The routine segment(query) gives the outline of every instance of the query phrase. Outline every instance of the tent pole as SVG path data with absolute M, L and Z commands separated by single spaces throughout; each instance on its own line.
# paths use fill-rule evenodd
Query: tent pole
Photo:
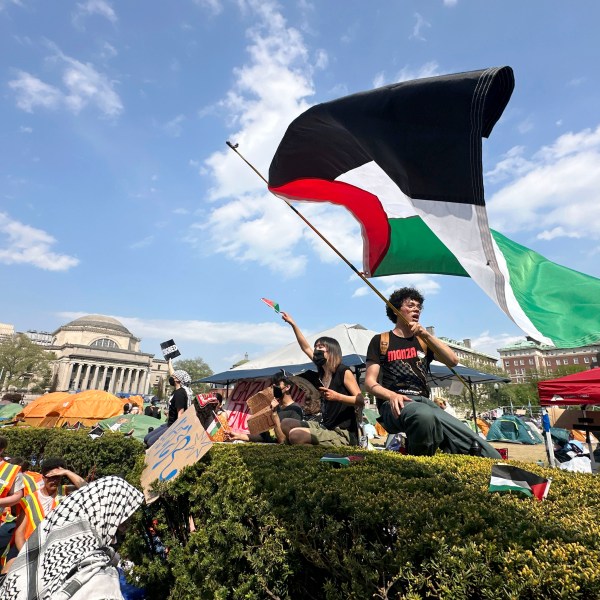
M 542 423 L 544 431 L 544 436 L 547 455 L 549 464 L 552 468 L 556 468 L 556 465 L 554 453 L 554 448 L 551 436 L 550 427 L 550 418 L 547 409 L 543 408 L 542 411 Z
M 473 415 L 473 420 L 475 427 L 475 432 L 478 436 L 479 434 L 479 430 L 477 422 L 477 417 L 474 396 L 473 389 L 473 385 L 470 378 L 467 378 L 469 391 L 470 395 L 472 409 Z

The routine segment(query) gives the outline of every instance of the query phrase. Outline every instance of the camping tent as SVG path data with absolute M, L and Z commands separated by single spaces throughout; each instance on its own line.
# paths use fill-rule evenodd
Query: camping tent
M 142 442 L 150 427 L 156 428 L 163 424 L 163 420 L 141 414 L 134 415 L 128 414 L 116 416 L 99 421 L 99 425 L 102 429 L 107 430 L 117 431 L 125 434 L 133 430 L 132 436 Z
M 541 381 L 538 384 L 538 390 L 540 398 L 540 402 L 542 406 L 562 405 L 576 405 L 593 404 L 600 405 L 600 367 L 551 380 Z
M 490 427 L 486 439 L 489 441 L 497 441 L 519 443 L 533 445 L 543 443 L 543 439 L 538 433 L 534 431 L 518 417 L 513 415 L 505 415 L 495 420 Z
M 295 375 L 315 368 L 314 364 L 308 361 L 306 356 L 299 347 L 296 341 L 230 370 L 215 374 L 200 380 L 203 383 L 228 384 L 247 379 L 256 379 L 269 377 L 283 370 L 287 373 Z M 370 330 L 359 324 L 350 325 L 346 324 L 341 324 L 317 334 L 306 336 L 311 347 L 316 339 L 327 336 L 336 339 L 340 344 L 342 350 L 343 364 L 352 367 L 364 368 L 365 364 L 367 348 L 370 341 L 377 332 Z M 448 386 L 457 379 L 450 369 L 438 361 L 433 361 L 431 365 L 431 374 L 429 383 L 431 387 L 443 387 Z M 474 370 L 463 366 L 459 366 L 454 369 L 470 384 L 474 384 L 490 382 L 505 382 L 510 380 Z
M 127 401 L 105 391 L 93 390 L 88 390 L 78 394 L 58 393 L 44 395 L 30 403 L 22 412 L 23 419 L 28 425 L 49 427 L 60 426 L 65 423 L 72 424 L 79 422 L 85 425 L 92 425 L 103 419 L 122 414 L 124 405 Z
M 0 407 L 0 421 L 11 421 L 15 416 L 21 412 L 23 407 L 19 404 L 14 403 L 10 403 Z

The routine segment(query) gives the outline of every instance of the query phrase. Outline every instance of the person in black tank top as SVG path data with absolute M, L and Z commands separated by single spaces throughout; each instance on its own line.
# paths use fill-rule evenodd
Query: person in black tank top
M 356 407 L 365 404 L 357 382 L 349 367 L 341 364 L 342 355 L 340 346 L 336 339 L 325 337 L 318 339 L 312 347 L 290 315 L 282 311 L 282 319 L 291 325 L 299 345 L 303 351 L 317 367 L 320 381 L 321 403 L 321 422 L 300 422 L 290 419 L 283 419 L 282 428 L 290 444 L 297 445 L 314 445 L 335 446 L 358 445 L 358 425 L 356 415 Z

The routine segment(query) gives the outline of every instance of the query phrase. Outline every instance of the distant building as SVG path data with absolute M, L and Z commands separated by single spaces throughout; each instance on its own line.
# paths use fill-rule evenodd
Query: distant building
M 53 343 L 53 334 L 49 332 L 40 332 L 33 330 L 29 330 L 23 334 L 30 338 L 30 340 L 37 344 L 41 346 L 51 346 Z
M 542 377 L 553 374 L 561 367 L 573 366 L 578 367 L 582 370 L 598 367 L 600 356 L 600 344 L 595 344 L 573 348 L 558 348 L 528 340 L 523 340 L 511 345 L 498 349 L 501 359 L 502 368 L 508 373 L 514 383 L 523 383 L 529 381 L 532 376 Z
M 0 323 L 0 341 L 5 338 L 11 337 L 15 334 L 15 330 L 13 325 L 10 324 Z
M 485 370 L 486 367 L 498 367 L 498 357 L 484 353 L 473 348 L 470 339 L 465 339 L 461 341 L 454 340 L 450 338 L 440 336 L 439 339 L 446 343 L 455 353 L 461 363 L 467 362 L 475 368 Z M 432 326 L 426 328 L 430 334 L 435 335 L 435 330 Z

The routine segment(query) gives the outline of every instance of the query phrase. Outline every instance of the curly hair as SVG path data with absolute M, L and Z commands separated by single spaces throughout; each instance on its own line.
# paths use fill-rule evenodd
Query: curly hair
M 404 287 L 393 292 L 389 298 L 389 303 L 399 310 L 405 300 L 409 299 L 418 302 L 423 305 L 424 301 L 424 297 L 416 288 Z M 386 305 L 386 313 L 389 319 L 395 324 L 397 321 L 397 316 L 390 307 Z

